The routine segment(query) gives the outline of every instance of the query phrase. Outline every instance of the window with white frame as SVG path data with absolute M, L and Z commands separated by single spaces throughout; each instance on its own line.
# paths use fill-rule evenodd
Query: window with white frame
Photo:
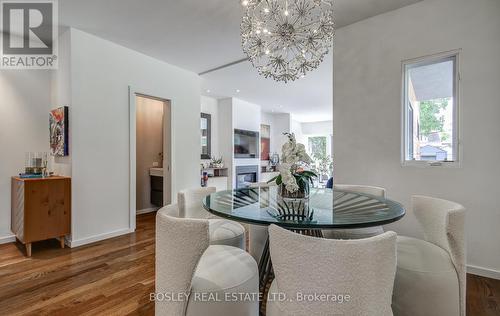
M 438 162 L 458 162 L 458 88 L 459 80 L 458 66 L 458 52 L 454 52 L 405 62 L 403 64 L 404 87 L 403 96 L 404 117 L 403 122 L 403 159 L 404 163 L 413 162 L 421 163 Z

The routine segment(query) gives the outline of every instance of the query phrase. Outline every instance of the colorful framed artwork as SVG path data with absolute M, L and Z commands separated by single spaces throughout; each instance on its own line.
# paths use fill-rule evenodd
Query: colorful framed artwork
M 68 108 L 67 106 L 63 106 L 50 111 L 49 116 L 50 147 L 51 153 L 54 156 L 69 156 L 69 143 L 68 139 L 69 133 L 69 121 Z
M 269 160 L 270 158 L 270 127 L 269 125 L 261 124 L 261 160 Z

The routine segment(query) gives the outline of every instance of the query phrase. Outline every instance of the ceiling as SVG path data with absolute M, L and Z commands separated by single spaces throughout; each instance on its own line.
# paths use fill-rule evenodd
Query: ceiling
M 202 76 L 202 94 L 218 98 L 232 96 L 253 103 L 261 105 L 264 111 L 278 113 L 283 112 L 292 113 L 295 120 L 303 122 L 325 121 L 332 119 L 333 77 L 332 69 L 333 60 L 330 52 L 319 68 L 299 80 L 285 84 L 261 77 L 249 62 L 245 62 L 210 73 Z
M 71 26 L 177 66 L 199 73 L 244 58 L 240 43 L 239 25 L 242 14 L 242 8 L 239 0 L 141 0 L 65 0 L 59 2 L 59 23 L 63 26 Z M 310 121 L 327 115 L 331 117 L 332 61 L 330 55 L 320 69 L 309 76 L 294 83 L 285 85 L 259 77 L 249 63 L 245 62 L 203 76 L 202 94 L 227 97 L 234 96 L 262 105 L 265 111 L 280 111 L 293 113 L 300 121 Z M 337 28 L 420 1 L 421 0 L 335 0 L 335 14 Z M 236 88 L 242 91 L 236 94 Z M 212 93 L 205 93 L 208 88 Z

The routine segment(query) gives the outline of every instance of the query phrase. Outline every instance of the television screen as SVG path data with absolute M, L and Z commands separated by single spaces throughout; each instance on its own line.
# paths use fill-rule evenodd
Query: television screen
M 234 132 L 234 150 L 235 158 L 259 158 L 259 132 L 250 131 L 235 129 Z

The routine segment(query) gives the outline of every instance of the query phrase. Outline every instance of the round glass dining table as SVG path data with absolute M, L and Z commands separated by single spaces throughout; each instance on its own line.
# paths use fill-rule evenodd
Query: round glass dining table
M 290 203 L 288 199 L 283 199 L 279 193 L 279 186 L 263 187 L 239 189 L 216 192 L 204 198 L 203 205 L 207 211 L 217 216 L 240 222 L 258 225 L 266 225 L 275 224 L 287 229 L 308 230 L 343 229 L 369 227 L 384 225 L 401 219 L 405 214 L 405 208 L 400 204 L 391 200 L 366 194 L 354 192 L 328 189 L 312 188 L 308 199 L 303 202 L 307 205 L 301 205 L 297 203 Z M 306 208 L 307 216 L 292 216 L 296 211 L 294 207 Z
M 207 211 L 217 216 L 240 222 L 258 225 L 267 225 L 274 224 L 301 234 L 322 237 L 322 230 L 335 229 L 348 229 L 379 226 L 394 222 L 402 218 L 405 214 L 405 209 L 400 203 L 384 198 L 361 193 L 339 190 L 312 188 L 308 199 L 285 199 L 279 193 L 279 187 L 274 186 L 219 191 L 204 198 L 203 205 Z M 269 239 L 266 240 L 259 262 L 259 278 L 261 293 L 264 294 L 273 276 L 272 265 L 269 250 Z

